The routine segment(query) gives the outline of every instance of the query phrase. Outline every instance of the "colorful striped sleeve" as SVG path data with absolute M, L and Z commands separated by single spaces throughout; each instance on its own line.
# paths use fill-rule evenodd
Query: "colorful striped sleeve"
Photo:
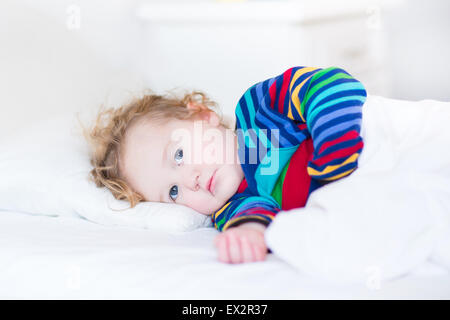
M 312 138 L 314 147 L 313 157 L 308 164 L 308 174 L 313 178 L 319 180 L 332 181 L 348 175 L 356 169 L 358 158 L 363 148 L 363 142 L 360 134 L 362 115 L 362 107 L 366 98 L 366 90 L 362 84 L 343 69 L 333 67 L 322 69 L 307 67 L 294 67 L 279 76 L 269 89 L 270 97 L 266 104 L 270 103 L 270 107 L 292 120 L 296 120 L 300 123 L 305 123 Z
M 358 158 L 363 148 L 363 141 L 360 135 L 362 116 L 362 107 L 366 98 L 366 91 L 363 85 L 344 70 L 336 67 L 331 67 L 316 72 L 310 79 L 307 90 L 302 92 L 302 84 L 296 85 L 291 81 L 292 89 L 291 98 L 295 108 L 301 117 L 305 120 L 313 141 L 314 149 L 313 158 L 308 164 L 307 171 L 312 178 L 320 180 L 332 181 L 348 175 L 356 169 Z
M 245 222 L 259 222 L 265 225 L 269 224 L 280 210 L 276 203 L 273 203 L 264 197 L 258 196 L 244 196 L 234 199 L 233 198 L 223 207 L 212 215 L 213 226 L 220 231 L 224 231 L 231 227 L 235 227 Z

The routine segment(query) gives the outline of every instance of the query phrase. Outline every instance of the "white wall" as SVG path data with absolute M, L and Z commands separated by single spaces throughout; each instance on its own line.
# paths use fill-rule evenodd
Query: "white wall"
M 135 17 L 135 13 L 139 0 L 16 0 L 15 3 L 22 3 L 31 8 L 54 19 L 55 27 L 65 31 L 70 31 L 70 33 L 83 39 L 93 52 L 104 59 L 106 63 L 110 64 L 119 69 L 125 69 L 134 72 L 139 72 L 144 58 L 142 51 L 142 29 L 140 24 Z
M 162 53 L 171 49 L 169 38 L 169 47 L 162 49 L 154 47 L 154 61 L 145 49 L 148 45 L 148 29 L 136 16 L 136 10 L 141 3 L 153 3 L 159 0 L 1 0 L 0 5 L 0 78 L 1 113 L 0 134 L 19 127 L 28 121 L 35 121 L 46 114 L 90 106 L 97 106 L 115 92 L 113 83 L 138 91 L 143 88 L 137 79 L 146 78 L 146 85 L 159 90 L 165 82 L 164 89 L 178 85 L 177 77 L 165 78 L 163 74 L 153 72 L 148 66 L 170 58 Z M 450 65 L 450 43 L 448 39 L 450 27 L 450 0 L 405 0 L 403 7 L 384 10 L 378 34 L 387 37 L 386 65 L 389 71 L 383 83 L 389 84 L 384 96 L 414 100 L 429 98 L 450 101 L 449 83 Z M 221 79 L 211 79 L 222 92 L 211 92 L 213 98 L 229 92 L 226 84 L 238 78 L 243 84 L 254 81 L 247 72 L 230 72 Z M 220 63 L 222 56 L 209 56 L 207 61 L 191 54 L 192 50 L 187 50 L 182 59 L 197 69 L 199 74 L 208 74 L 209 62 Z M 73 5 L 80 10 L 79 27 L 69 28 L 72 13 L 67 10 Z M 327 9 L 340 8 L 343 2 L 330 0 Z M 266 74 L 272 73 L 269 67 L 274 65 L 262 63 L 260 72 Z M 367 6 L 367 23 L 375 17 Z M 182 84 L 198 87 L 202 82 L 191 81 Z M 214 47 L 216 39 L 208 39 L 207 47 Z M 189 79 L 189 74 L 181 74 L 179 69 L 179 78 Z M 298 62 L 301 66 L 310 62 L 306 59 Z M 252 57 L 240 57 L 239 62 Z M 165 64 L 170 64 L 171 60 L 165 60 Z
M 0 5 L 0 115 L 0 140 L 19 130 L 24 130 L 34 122 L 53 115 L 81 110 L 96 110 L 101 104 L 116 105 L 130 97 L 129 92 L 135 90 L 142 90 L 143 84 L 138 75 L 132 72 L 135 67 L 136 59 L 130 59 L 134 51 L 131 46 L 134 41 L 129 39 L 120 31 L 125 23 L 120 23 L 120 16 L 123 21 L 123 14 L 115 10 L 116 21 L 109 21 L 106 17 L 114 17 L 107 14 L 102 18 L 104 22 L 96 23 L 99 10 L 99 1 L 94 12 L 82 16 L 80 29 L 72 30 L 66 27 L 67 16 L 65 4 L 54 1 L 45 1 L 37 2 L 13 0 L 1 0 Z
M 392 86 L 391 91 L 391 97 L 412 100 L 417 100 L 429 98 L 450 102 L 450 0 L 407 0 L 404 6 L 386 11 L 383 28 L 386 32 L 388 39 L 388 59 Z
M 335 1 L 331 0 L 323 7 L 323 11 L 343 10 L 345 2 L 348 7 L 366 5 L 364 22 L 346 37 L 339 37 L 342 48 L 347 47 L 354 33 L 368 38 L 366 49 L 371 51 L 375 58 L 371 60 L 361 59 L 357 50 L 348 50 L 350 56 L 354 54 L 354 61 L 347 61 L 343 67 L 350 67 L 349 71 L 356 76 L 368 86 L 370 93 L 394 98 L 410 100 L 431 99 L 450 101 L 449 79 L 450 73 L 450 44 L 448 40 L 450 28 L 450 0 L 400 0 Z M 208 32 L 214 28 L 220 29 L 221 23 L 202 24 L 200 20 L 188 30 L 185 21 L 168 26 L 167 21 L 148 28 L 146 45 L 150 47 L 149 59 L 143 67 L 148 84 L 157 89 L 184 86 L 209 89 L 210 93 L 221 102 L 228 111 L 240 91 L 232 86 L 237 83 L 245 89 L 246 84 L 255 81 L 256 73 L 263 77 L 269 74 L 275 74 L 274 67 L 292 63 L 287 57 L 285 61 L 271 61 L 255 54 L 246 49 L 239 50 L 239 44 L 233 46 L 222 55 L 217 54 L 213 49 L 220 47 L 221 42 L 230 42 L 224 32 L 218 34 L 215 40 Z M 322 61 L 332 62 L 341 60 L 328 58 L 337 53 L 336 40 L 340 28 L 346 28 L 344 22 L 331 27 L 328 39 L 318 40 L 332 44 L 328 50 L 320 49 L 320 54 L 324 57 L 319 57 L 317 48 L 303 47 L 295 63 L 299 65 L 315 63 L 323 67 Z M 264 51 L 267 57 L 276 47 L 277 42 L 281 43 L 286 34 L 273 35 L 269 31 L 270 23 L 260 29 L 272 40 L 272 46 L 252 45 L 255 50 Z M 184 42 L 169 36 L 170 27 L 186 37 L 205 39 L 204 46 L 205 56 L 199 55 L 195 48 L 201 41 Z M 223 27 L 229 30 L 241 28 L 242 34 L 248 33 L 250 24 L 238 24 Z M 216 65 L 222 65 L 220 79 L 208 77 Z M 231 61 L 230 54 L 236 55 L 235 63 L 240 65 L 238 69 L 223 66 Z M 360 70 L 375 68 L 380 72 L 360 74 Z M 256 71 L 254 66 L 248 61 L 260 61 L 260 69 Z M 161 68 L 174 80 L 164 78 Z M 382 65 L 373 66 L 373 60 L 382 61 Z M 149 3 L 161 2 L 156 0 L 143 1 Z M 180 60 L 184 63 L 184 67 L 179 67 Z M 158 48 L 158 44 L 164 44 L 163 48 Z M 316 2 L 311 0 L 306 0 L 302 2 Z M 235 43 L 240 41 L 237 35 Z M 279 23 L 276 27 L 283 29 Z M 307 58 L 313 54 L 314 59 Z M 324 25 L 323 30 L 328 26 Z
M 149 85 L 159 91 L 169 89 L 173 87 L 198 89 L 204 91 L 217 101 L 225 113 L 233 114 L 237 101 L 246 89 L 255 83 L 280 74 L 291 66 L 316 66 L 320 67 L 339 66 L 345 69 L 364 83 L 371 94 L 386 94 L 383 71 L 384 65 L 379 56 L 384 47 L 377 45 L 383 34 L 367 23 L 366 1 L 340 1 L 337 7 L 334 2 L 323 0 L 301 2 L 285 1 L 253 1 L 227 4 L 219 3 L 186 5 L 185 2 L 164 4 L 148 1 L 146 6 L 141 7 L 140 14 L 146 33 L 146 49 L 148 60 L 143 67 L 146 71 L 145 75 Z

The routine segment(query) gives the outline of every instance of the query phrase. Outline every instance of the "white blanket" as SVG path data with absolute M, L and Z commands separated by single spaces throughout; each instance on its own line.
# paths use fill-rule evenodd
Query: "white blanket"
M 267 230 L 266 239 L 268 245 L 275 254 L 303 272 L 341 282 L 366 282 L 372 278 L 382 280 L 391 279 L 408 273 L 424 264 L 433 264 L 450 271 L 450 145 L 450 103 L 427 100 L 416 102 L 395 100 L 369 96 L 364 106 L 362 131 L 365 147 L 360 157 L 359 168 L 348 177 L 330 184 L 312 193 L 305 208 L 281 212 Z

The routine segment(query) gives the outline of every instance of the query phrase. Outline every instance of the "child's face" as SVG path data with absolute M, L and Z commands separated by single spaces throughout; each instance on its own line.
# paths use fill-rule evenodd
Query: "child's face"
M 126 136 L 124 152 L 121 165 L 121 170 L 132 187 L 143 195 L 146 201 L 165 202 L 173 202 L 190 207 L 203 214 L 209 215 L 222 207 L 236 192 L 244 176 L 237 154 L 237 139 L 233 131 L 220 125 L 216 114 L 210 113 L 208 117 L 203 120 L 184 120 L 172 119 L 163 125 L 148 123 L 139 124 L 129 129 Z

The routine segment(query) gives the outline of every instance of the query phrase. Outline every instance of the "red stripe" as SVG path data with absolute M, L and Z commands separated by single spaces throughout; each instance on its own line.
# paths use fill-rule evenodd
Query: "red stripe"
M 290 160 L 283 184 L 282 199 L 282 209 L 287 210 L 295 208 L 304 207 L 308 198 L 311 178 L 307 171 L 307 165 L 312 156 L 314 150 L 312 140 L 310 137 L 302 143 L 293 155 Z
M 283 81 L 281 89 L 279 96 L 278 105 L 278 112 L 282 114 L 285 114 L 284 109 L 285 105 L 284 104 L 285 98 L 289 85 L 293 68 L 288 69 L 283 75 Z
M 236 193 L 241 193 L 247 188 L 248 184 L 245 178 L 244 178 L 238 188 Z
M 273 217 L 277 214 L 277 212 L 273 212 L 268 210 L 261 207 L 253 207 L 255 208 L 250 208 L 241 212 L 240 212 L 233 217 L 235 218 L 255 214 L 261 215 L 265 215 Z
M 319 151 L 319 154 L 323 152 L 324 150 L 325 149 L 344 141 L 349 140 L 351 140 L 356 138 L 359 136 L 358 132 L 355 130 L 353 130 L 348 132 L 342 136 L 334 140 L 326 142 L 323 144 Z
M 361 141 L 354 146 L 349 147 L 344 149 L 337 150 L 337 151 L 323 157 L 316 159 L 313 161 L 314 165 L 319 166 L 321 166 L 336 159 L 350 156 L 359 150 L 363 148 L 363 142 Z
M 276 93 L 276 81 L 274 81 L 270 87 L 269 89 L 270 101 L 271 99 L 270 105 L 271 109 L 275 109 L 274 108 Z

